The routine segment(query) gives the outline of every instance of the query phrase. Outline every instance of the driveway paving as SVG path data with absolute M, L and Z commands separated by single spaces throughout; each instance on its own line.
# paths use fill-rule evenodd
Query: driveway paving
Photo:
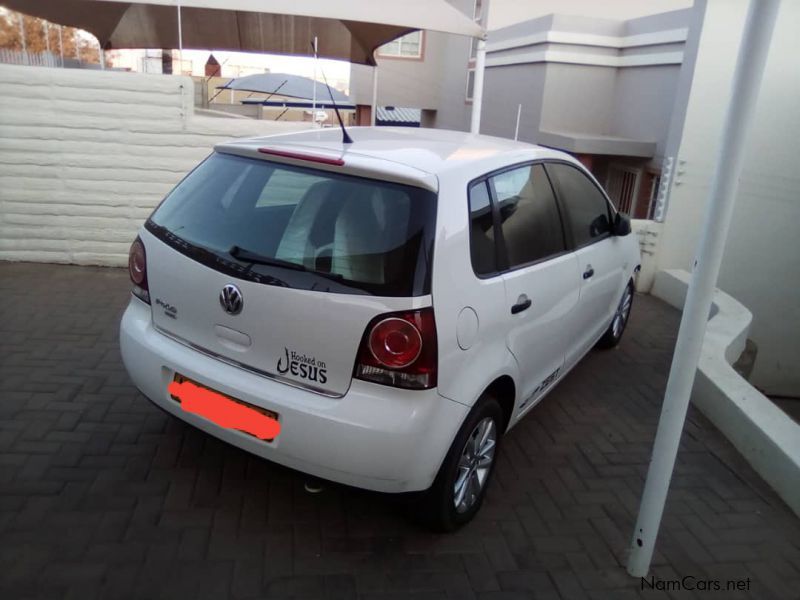
M 117 343 L 119 319 L 130 295 L 127 273 L 120 269 L 0 262 L 0 598 L 360 598 L 552 599 L 617 598 L 800 598 L 800 521 L 698 410 L 689 411 L 652 572 L 647 582 L 627 576 L 624 565 L 655 431 L 679 319 L 678 312 L 650 296 L 637 295 L 627 335 L 615 351 L 594 351 L 506 437 L 487 500 L 475 521 L 450 536 L 429 533 L 409 518 L 409 504 L 392 497 L 329 484 L 318 496 L 304 492 L 305 476 L 244 453 L 162 413 L 137 392 L 123 370 Z M 723 590 L 714 594 L 702 588 L 717 581 Z M 725 590 L 728 581 L 747 589 Z

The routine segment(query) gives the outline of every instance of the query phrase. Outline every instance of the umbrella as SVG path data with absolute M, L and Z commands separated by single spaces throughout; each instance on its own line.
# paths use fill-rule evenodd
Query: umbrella
M 290 74 L 272 73 L 265 74 L 255 74 L 234 79 L 224 85 L 218 86 L 218 89 L 228 89 L 278 95 L 295 98 L 308 99 L 322 98 L 327 101 L 330 97 L 327 86 L 323 83 L 309 78 Z M 353 105 L 352 100 L 345 94 L 334 88 L 330 88 L 334 100 L 341 105 Z
M 484 35 L 481 26 L 443 0 L 348 0 L 344 3 L 325 0 L 139 0 L 135 2 L 116 0 L 0 0 L 3 6 L 57 23 L 87 30 L 97 37 L 103 48 L 192 48 L 308 55 L 310 39 L 319 39 L 318 56 L 375 66 L 373 52 L 377 47 L 411 31 L 425 29 L 476 37 Z

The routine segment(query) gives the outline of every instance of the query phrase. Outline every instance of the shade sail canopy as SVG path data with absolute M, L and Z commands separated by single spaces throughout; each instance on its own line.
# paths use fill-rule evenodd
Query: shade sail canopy
M 315 98 L 321 101 L 330 101 L 330 96 L 327 86 L 323 83 L 312 79 L 296 75 L 277 73 L 269 73 L 265 74 L 255 74 L 234 79 L 224 85 L 217 88 L 238 90 L 269 94 L 276 94 L 281 96 L 311 100 Z M 352 100 L 346 95 L 332 86 L 330 89 L 335 102 L 352 104 Z M 316 86 L 316 95 L 313 91 Z
M 307 55 L 311 50 L 310 41 L 317 36 L 319 57 L 345 60 L 374 66 L 374 49 L 412 30 L 423 29 L 476 37 L 483 36 L 483 31 L 479 25 L 444 0 L 350 0 L 337 2 L 328 0 L 142 0 L 135 2 L 123 2 L 119 0 L 0 0 L 6 7 L 56 23 L 81 28 L 95 35 L 103 48 L 191 48 Z M 178 3 L 181 7 L 182 45 L 178 33 Z

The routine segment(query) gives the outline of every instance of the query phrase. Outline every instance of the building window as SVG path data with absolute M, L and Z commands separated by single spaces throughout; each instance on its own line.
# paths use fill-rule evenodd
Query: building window
M 606 188 L 609 196 L 618 211 L 632 216 L 639 190 L 641 175 L 641 170 L 618 165 L 609 166 Z
M 632 218 L 643 219 L 653 219 L 654 213 L 656 208 L 661 186 L 661 176 L 659 172 L 647 171 L 644 176 L 637 203 L 632 213 Z
M 659 172 L 648 169 L 643 170 L 638 168 L 616 164 L 609 165 L 606 187 L 609 197 L 620 212 L 626 213 L 635 219 L 652 219 L 656 208 L 661 185 L 661 176 Z
M 378 48 L 378 55 L 384 57 L 407 58 L 422 58 L 423 32 L 419 31 L 415 31 L 394 40 Z
M 465 98 L 467 102 L 471 102 L 473 99 L 475 72 L 474 68 L 472 68 L 467 71 L 466 90 L 465 94 Z
M 651 174 L 651 185 L 650 192 L 647 215 L 647 219 L 653 219 L 661 188 L 661 174 Z

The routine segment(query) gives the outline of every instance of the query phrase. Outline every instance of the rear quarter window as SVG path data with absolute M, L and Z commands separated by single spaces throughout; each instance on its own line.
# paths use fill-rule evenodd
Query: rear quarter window
M 494 221 L 491 201 L 486 181 L 480 181 L 469 188 L 470 228 L 470 254 L 474 272 L 478 275 L 483 276 L 489 275 L 497 271 L 497 262 Z

